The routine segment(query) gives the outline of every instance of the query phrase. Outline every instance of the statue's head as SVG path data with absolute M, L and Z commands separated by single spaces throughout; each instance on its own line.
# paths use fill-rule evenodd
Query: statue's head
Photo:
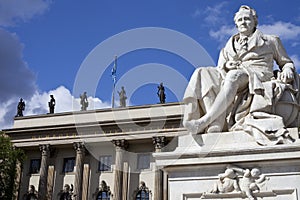
M 224 174 L 226 178 L 227 177 L 231 179 L 237 178 L 236 177 L 236 175 L 233 169 L 226 169 Z
M 64 192 L 69 192 L 70 191 L 70 187 L 69 184 L 65 184 L 64 186 L 64 190 L 63 188 Z
M 236 13 L 234 17 L 234 21 L 239 32 L 241 33 L 245 32 L 246 33 L 248 32 L 253 33 L 255 30 L 258 24 L 258 17 L 255 10 L 248 6 L 244 5 L 240 7 L 237 13 Z
M 251 176 L 256 178 L 260 176 L 261 173 L 259 169 L 255 168 L 254 167 L 251 171 Z
M 29 188 L 29 193 L 35 193 L 35 186 L 34 185 L 30 185 Z

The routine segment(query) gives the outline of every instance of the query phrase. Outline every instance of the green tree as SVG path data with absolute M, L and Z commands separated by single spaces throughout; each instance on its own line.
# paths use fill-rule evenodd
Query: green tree
M 0 199 L 3 200 L 9 200 L 13 199 L 14 195 L 14 192 L 16 188 L 15 177 L 16 179 L 16 166 L 17 162 L 23 162 L 25 154 L 24 153 L 21 149 L 16 149 L 12 144 L 9 137 L 3 132 L 0 131 L 0 184 Z

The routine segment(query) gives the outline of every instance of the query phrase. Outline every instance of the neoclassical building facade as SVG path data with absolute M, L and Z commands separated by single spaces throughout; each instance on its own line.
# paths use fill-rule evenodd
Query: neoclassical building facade
M 294 140 L 289 143 L 276 144 L 265 146 L 258 144 L 252 135 L 242 130 L 238 131 L 203 134 L 190 134 L 182 125 L 184 105 L 180 103 L 148 105 L 120 108 L 49 114 L 34 116 L 16 117 L 13 129 L 4 130 L 11 138 L 15 146 L 24 150 L 26 154 L 25 163 L 17 165 L 18 173 L 16 180 L 19 186 L 16 195 L 18 200 L 37 199 L 67 200 L 71 199 L 82 200 L 167 200 L 225 199 L 231 200 L 246 199 L 283 200 L 300 200 L 300 133 L 298 127 L 287 129 Z M 235 184 L 236 187 L 232 187 L 224 182 Z
M 179 103 L 137 106 L 122 108 L 96 110 L 48 114 L 33 116 L 16 117 L 13 128 L 4 131 L 10 136 L 15 146 L 24 150 L 26 155 L 25 163 L 18 165 L 18 176 L 16 180 L 18 182 L 17 199 L 21 200 L 37 195 L 39 199 L 68 199 L 69 193 L 75 199 L 81 200 L 104 199 L 129 200 L 136 199 L 168 199 L 167 182 L 167 176 L 156 164 L 152 154 L 160 152 L 164 149 L 171 151 L 177 147 L 177 137 L 184 129 L 181 124 L 183 112 L 183 105 Z

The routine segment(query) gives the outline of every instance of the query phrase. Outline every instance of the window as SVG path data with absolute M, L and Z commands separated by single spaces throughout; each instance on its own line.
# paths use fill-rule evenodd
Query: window
M 150 154 L 138 154 L 137 163 L 137 169 L 149 169 L 150 167 Z
M 148 192 L 144 190 L 140 190 L 137 195 L 136 198 L 136 200 L 149 200 L 149 192 Z
M 97 195 L 97 199 L 95 200 L 110 200 L 110 195 L 108 191 L 100 191 Z
M 108 186 L 107 185 L 105 181 L 103 180 L 102 180 L 99 188 L 98 189 L 97 197 L 96 200 L 110 200 L 111 193 L 110 191 L 110 187 Z
M 135 200 L 150 200 L 150 193 L 151 193 L 146 185 L 144 181 L 141 181 L 140 186 L 136 192 Z
M 31 159 L 30 162 L 30 168 L 29 170 L 30 174 L 34 174 L 39 173 L 41 164 L 41 159 Z
M 99 161 L 98 171 L 111 171 L 112 160 L 112 156 L 100 156 Z
M 69 172 L 73 172 L 74 170 L 75 162 L 75 158 L 73 157 L 71 158 L 64 158 L 63 172 L 67 173 Z

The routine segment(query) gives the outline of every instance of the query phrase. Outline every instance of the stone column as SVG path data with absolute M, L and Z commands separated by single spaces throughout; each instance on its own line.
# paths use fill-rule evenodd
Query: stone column
M 74 148 L 76 151 L 76 165 L 75 176 L 74 193 L 74 199 L 77 200 L 81 200 L 82 198 L 82 189 L 83 171 L 83 164 L 85 152 L 85 148 L 83 143 L 79 142 L 73 144 Z
M 128 142 L 124 139 L 120 140 L 114 140 L 111 142 L 115 145 L 116 151 L 115 159 L 114 176 L 114 191 L 113 196 L 114 194 L 114 200 L 122 200 L 122 196 L 123 176 L 123 164 L 124 150 L 127 149 L 128 145 Z
M 162 199 L 163 181 L 163 173 L 161 169 L 157 167 L 155 167 L 155 177 L 154 194 L 154 199 Z M 155 152 L 161 152 L 161 149 L 165 146 L 166 142 L 166 138 L 163 136 L 152 137 L 153 141 L 153 143 L 155 147 Z
M 164 170 L 163 177 L 163 200 L 168 200 L 168 173 L 165 171 Z
M 89 164 L 84 164 L 83 175 L 83 180 L 82 195 L 82 200 L 87 200 L 88 198 L 88 194 L 89 180 L 90 172 L 90 168 Z
M 55 199 L 51 197 L 53 196 L 53 191 L 54 175 L 54 170 L 55 170 L 53 165 L 51 166 L 49 166 L 48 169 L 48 173 L 47 188 L 47 195 L 46 199 L 49 200 Z
M 17 159 L 16 166 L 16 171 L 15 182 L 16 187 L 14 192 L 14 196 L 13 200 L 17 200 L 19 196 L 19 193 L 21 181 L 21 175 L 22 171 L 21 162 L 18 160 Z
M 123 197 L 122 200 L 127 200 L 128 192 L 128 176 L 129 166 L 128 162 L 124 162 L 123 169 L 123 190 L 122 188 L 123 194 L 122 193 Z
M 38 199 L 40 200 L 44 200 L 46 199 L 47 189 L 48 171 L 48 165 L 50 154 L 50 145 L 48 144 L 44 145 L 40 145 L 40 150 L 42 154 L 40 171 L 40 175 L 38 191 Z

